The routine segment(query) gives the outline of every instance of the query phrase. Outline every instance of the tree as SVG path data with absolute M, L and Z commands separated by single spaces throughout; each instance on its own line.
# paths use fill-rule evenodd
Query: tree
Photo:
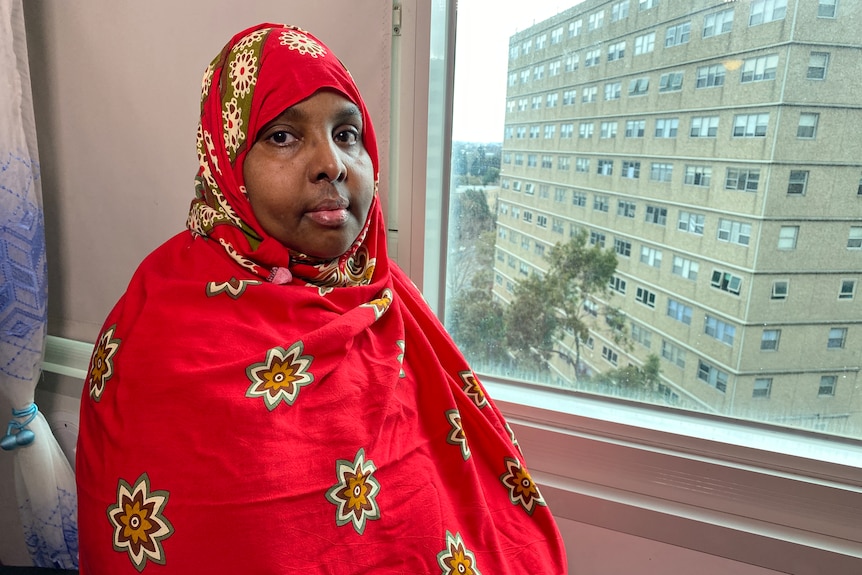
M 576 379 L 582 373 L 580 343 L 588 338 L 590 326 L 595 326 L 600 312 L 596 299 L 608 292 L 608 283 L 616 270 L 617 258 L 613 250 L 604 250 L 597 245 L 588 246 L 586 232 L 581 230 L 566 243 L 554 245 L 547 258 L 549 270 L 543 275 L 535 274 L 516 285 L 514 301 L 505 310 L 507 345 L 519 360 L 535 364 L 546 364 L 552 356 L 558 356 L 574 369 Z M 615 308 L 607 306 L 602 312 L 615 337 L 622 341 L 627 337 L 624 316 Z M 574 335 L 574 358 L 568 350 L 556 344 L 566 333 Z
M 654 393 L 658 391 L 660 370 L 660 359 L 654 354 L 650 354 L 644 366 L 629 365 L 601 373 L 594 378 L 594 382 L 609 388 L 614 388 L 626 393 L 647 391 Z

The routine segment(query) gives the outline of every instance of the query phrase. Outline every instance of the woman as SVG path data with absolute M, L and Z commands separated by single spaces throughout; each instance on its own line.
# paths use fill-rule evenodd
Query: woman
M 319 39 L 297 28 L 264 24 L 235 35 L 205 72 L 197 146 L 200 165 L 187 228 L 147 257 L 105 323 L 96 346 L 84 392 L 77 460 L 81 572 L 86 575 L 151 572 L 168 573 L 445 573 L 565 573 L 564 552 L 552 517 L 531 478 L 504 420 L 412 283 L 388 258 L 377 189 L 378 163 L 376 141 L 368 112 L 348 71 Z

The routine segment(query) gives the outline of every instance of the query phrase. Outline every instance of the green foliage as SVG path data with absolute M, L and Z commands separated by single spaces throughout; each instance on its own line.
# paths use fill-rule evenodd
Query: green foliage
M 463 292 L 454 298 L 448 328 L 452 336 L 464 354 L 471 362 L 498 363 L 508 361 L 505 346 L 505 330 L 502 305 L 492 298 L 490 290 L 472 289 Z
M 658 388 L 660 371 L 660 359 L 654 354 L 650 354 L 644 366 L 628 365 L 624 367 L 604 372 L 594 377 L 593 381 L 598 384 L 632 391 L 637 390 L 651 391 L 656 392 Z

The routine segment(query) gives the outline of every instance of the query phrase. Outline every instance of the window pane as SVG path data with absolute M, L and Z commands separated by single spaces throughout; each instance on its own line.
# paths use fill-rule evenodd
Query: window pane
M 862 245 L 862 181 L 854 130 L 862 124 L 862 95 L 849 81 L 862 41 L 843 5 L 794 3 L 790 16 L 786 0 L 755 0 L 694 7 L 688 2 L 574 3 L 477 1 L 459 5 L 454 107 L 446 323 L 478 372 L 546 384 L 557 389 L 621 395 L 640 401 L 803 427 L 862 438 L 861 374 L 844 368 L 857 363 L 862 317 L 856 290 Z M 805 41 L 793 35 L 795 12 L 805 23 Z

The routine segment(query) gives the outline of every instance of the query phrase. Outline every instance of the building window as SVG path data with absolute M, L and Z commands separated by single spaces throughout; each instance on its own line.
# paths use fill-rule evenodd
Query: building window
M 781 330 L 779 329 L 764 329 L 762 332 L 760 347 L 761 351 L 777 351 L 778 349 Z
M 645 218 L 646 222 L 663 226 L 666 224 L 667 212 L 667 208 L 650 205 L 647 205 L 646 209 Z
M 648 349 L 651 347 L 651 332 L 645 328 L 634 322 L 630 323 L 630 333 L 631 339 Z
M 611 6 L 611 22 L 618 21 L 628 17 L 629 13 L 629 0 L 625 0 L 616 3 Z
M 621 96 L 621 82 L 616 82 L 605 84 L 604 89 L 604 97 L 606 101 L 619 100 Z
M 589 158 L 576 158 L 576 172 L 581 173 L 588 173 L 590 166 L 590 162 Z
M 573 89 L 563 90 L 563 105 L 571 105 L 575 104 L 577 97 L 577 90 Z
M 619 200 L 618 202 L 617 215 L 622 217 L 633 218 L 635 217 L 636 206 L 634 202 L 628 201 Z
M 787 280 L 775 280 L 772 285 L 771 295 L 770 299 L 775 300 L 783 300 L 787 298 L 788 294 L 789 284 Z
M 544 130 L 544 139 L 554 139 L 556 132 L 556 125 L 552 124 L 548 124 L 550 125 L 545 125 Z
M 547 94 L 546 100 L 546 107 L 549 108 L 556 107 L 558 99 L 559 94 L 556 92 Z
M 809 172 L 806 170 L 791 170 L 790 172 L 787 193 L 789 195 L 804 195 L 806 191 Z
M 600 247 L 600 248 L 604 248 L 605 246 L 606 237 L 603 233 L 595 231 L 591 231 L 590 234 L 589 241 L 590 245 L 596 245 Z
M 595 30 L 599 28 L 603 25 L 604 13 L 603 9 L 588 16 L 588 31 Z
M 697 378 L 701 380 L 723 393 L 726 391 L 728 379 L 728 374 L 700 360 L 699 361 Z
M 855 294 L 855 290 L 856 280 L 849 279 L 845 279 L 841 281 L 838 299 L 842 300 L 848 300 L 853 299 Z
M 533 80 L 536 81 L 542 80 L 544 76 L 544 71 L 545 67 L 543 63 L 543 65 L 535 66 L 533 70 Z
M 626 42 L 625 41 L 619 42 L 609 45 L 608 50 L 607 61 L 610 62 L 624 58 Z
M 524 210 L 523 215 L 523 221 L 526 223 L 532 223 L 533 216 L 532 212 L 528 210 Z
M 662 252 L 658 249 L 642 246 L 640 258 L 640 262 L 660 269 L 662 260 Z
M 628 91 L 628 96 L 634 96 L 643 95 L 647 94 L 649 86 L 649 77 L 643 77 L 634 79 L 629 82 Z
M 547 34 L 542 34 L 542 35 L 536 38 L 536 43 L 535 41 L 536 49 L 537 50 L 539 50 L 544 49 L 547 42 Z
M 785 19 L 787 0 L 753 0 L 751 4 L 749 20 L 749 26 L 754 26 L 773 21 Z
M 663 339 L 661 349 L 661 356 L 673 364 L 683 369 L 685 368 L 686 360 L 686 352 L 681 348 Z
M 645 131 L 645 120 L 630 120 L 626 122 L 625 135 L 626 138 L 640 138 L 644 137 Z
M 670 182 L 672 178 L 673 166 L 672 164 L 662 163 L 652 163 L 650 171 L 650 180 L 666 182 Z
M 797 130 L 797 138 L 812 139 L 816 137 L 816 133 L 819 117 L 819 113 L 801 113 Z
M 781 226 L 779 232 L 778 244 L 777 247 L 781 250 L 791 250 L 796 248 L 799 229 L 798 226 Z
M 640 165 L 641 165 L 639 161 L 623 161 L 623 165 L 622 178 L 635 179 L 639 178 L 640 169 Z
M 839 349 L 844 348 L 847 334 L 847 328 L 830 328 L 827 344 L 827 349 Z
M 837 10 L 837 0 L 819 0 L 818 5 L 818 10 L 817 14 L 818 18 L 835 18 Z
M 584 64 L 585 68 L 596 66 L 600 63 L 601 55 L 601 49 L 594 49 L 586 52 L 585 55 Z
M 593 206 L 593 210 L 606 213 L 609 212 L 609 200 L 608 196 L 600 195 L 596 194 L 594 197 Z
M 735 327 L 712 316 L 706 314 L 704 325 L 704 333 L 728 345 L 732 346 L 735 338 Z
M 542 105 L 542 97 L 540 96 L 534 96 L 531 100 L 531 109 L 540 109 Z
M 719 241 L 734 243 L 745 246 L 749 245 L 751 233 L 751 224 L 721 218 L 723 219 L 719 219 L 717 237 Z
M 553 164 L 553 157 L 549 155 L 542 155 L 541 167 L 545 169 L 549 169 L 552 168 Z
M 551 45 L 559 44 L 562 40 L 563 34 L 563 30 L 562 25 L 551 32 Z
M 600 138 L 604 139 L 615 138 L 617 134 L 618 123 L 615 121 L 611 122 L 601 122 L 600 127 Z
M 709 187 L 711 180 L 711 167 L 705 166 L 694 166 L 688 165 L 685 167 L 684 184 L 705 187 Z
M 563 221 L 557 218 L 552 218 L 552 232 L 559 234 L 563 234 L 564 230 L 564 225 Z
M 668 316 L 686 325 L 691 325 L 692 317 L 692 308 L 673 299 L 668 298 L 667 315 Z
M 774 54 L 747 59 L 743 63 L 740 83 L 746 83 L 759 81 L 774 80 L 776 76 L 778 60 L 778 55 Z
M 600 159 L 597 163 L 597 174 L 605 176 L 609 176 L 613 175 L 613 160 Z
M 596 102 L 597 98 L 598 88 L 596 85 L 591 87 L 585 87 L 582 92 L 582 103 L 591 103 Z
M 572 137 L 574 128 L 574 123 L 566 123 L 560 125 L 560 139 L 567 139 Z
M 724 85 L 726 70 L 724 66 L 720 64 L 718 65 L 713 65 L 700 67 L 697 69 L 696 80 L 696 88 L 720 87 Z
M 578 20 L 570 23 L 568 27 L 568 34 L 569 38 L 573 38 L 578 36 L 582 29 L 582 23 L 583 25 L 582 19 L 578 19 Z
M 862 249 L 862 227 L 855 226 L 851 226 L 849 232 L 847 244 L 847 249 Z
M 763 114 L 748 114 L 736 115 L 734 118 L 733 137 L 765 137 L 767 131 L 769 119 L 769 113 Z
M 580 122 L 579 125 L 579 138 L 591 138 L 593 134 L 594 130 L 594 124 L 591 122 Z
M 711 283 L 712 287 L 737 295 L 740 293 L 742 278 L 733 274 L 719 270 L 714 270 L 712 274 Z
M 688 43 L 690 39 L 691 22 L 686 22 L 670 27 L 666 30 L 665 47 L 670 47 Z
M 695 138 L 716 137 L 719 121 L 719 116 L 705 116 L 703 117 L 693 117 L 691 120 L 690 137 Z
M 636 37 L 634 41 L 634 55 L 640 55 L 652 52 L 654 50 L 655 40 L 655 32 L 649 33 Z
M 640 302 L 648 307 L 653 308 L 655 307 L 655 294 L 644 288 L 638 287 L 636 291 L 636 301 Z
M 614 238 L 614 251 L 619 255 L 627 258 L 630 257 L 631 251 L 631 243 L 626 240 L 618 238 Z
M 549 64 L 549 76 L 552 77 L 558 76 L 560 74 L 560 70 L 562 63 L 559 59 L 550 63 Z
M 742 191 L 755 192 L 758 190 L 760 169 L 750 169 L 728 168 L 726 172 L 725 189 Z
M 769 398 L 771 393 L 772 378 L 755 378 L 752 393 L 752 398 Z
M 558 159 L 558 170 L 563 171 L 568 171 L 570 168 L 570 162 L 571 158 L 567 156 L 559 156 Z
M 835 394 L 837 382 L 837 376 L 831 375 L 821 376 L 820 381 L 818 392 L 818 396 L 834 396 Z
M 609 348 L 603 345 L 602 350 L 602 357 L 610 363 L 616 367 L 618 360 L 618 354 Z
M 537 156 L 536 154 L 528 154 L 527 159 L 527 166 L 530 167 L 537 167 L 538 163 Z M 529 193 L 532 186 L 529 183 L 527 186 L 528 193 Z
M 827 52 L 812 52 L 809 57 L 809 62 L 806 77 L 807 79 L 824 80 L 826 76 L 826 72 L 830 54 Z
M 699 264 L 696 262 L 680 256 L 674 256 L 672 268 L 672 273 L 679 276 L 692 281 L 696 281 L 699 271 Z
M 683 72 L 669 72 L 671 73 L 662 74 L 660 77 L 659 92 L 661 93 L 681 90 L 683 81 Z
M 659 0 L 639 0 L 639 10 L 641 11 L 653 8 L 657 5 Z
M 609 282 L 609 288 L 612 290 L 624 295 L 626 292 L 626 281 L 618 276 L 612 276 Z
M 526 136 L 527 130 L 526 126 L 520 126 L 518 127 L 517 128 L 517 136 L 515 136 L 519 139 L 524 139 Z
M 584 301 L 583 309 L 590 315 L 597 317 L 598 315 L 599 306 L 594 301 L 588 299 Z
M 722 34 L 729 33 L 732 28 L 734 10 L 732 8 L 704 16 L 704 25 L 702 35 L 703 39 Z
M 678 130 L 678 126 L 679 122 L 678 118 L 660 118 L 656 120 L 654 138 L 676 138 Z

